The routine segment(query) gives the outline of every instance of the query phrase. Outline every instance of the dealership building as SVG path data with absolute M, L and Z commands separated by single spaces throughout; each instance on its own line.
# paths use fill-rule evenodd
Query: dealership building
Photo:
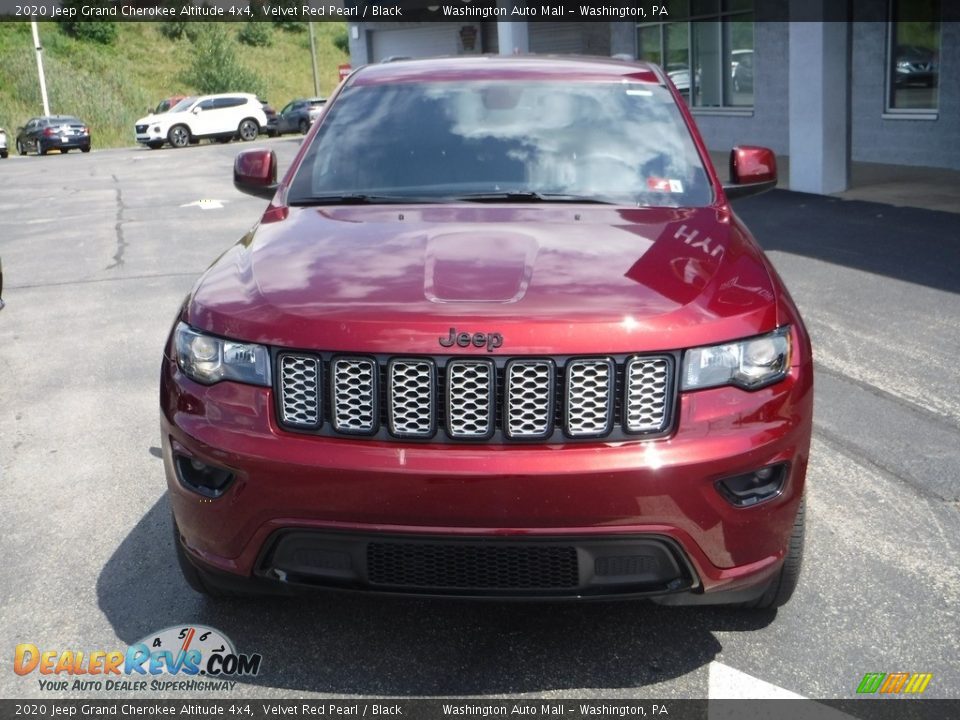
M 553 21 L 535 16 L 524 22 L 509 20 L 513 7 L 541 7 L 521 0 L 475 0 L 454 6 L 463 13 L 450 22 L 442 16 L 444 6 L 429 0 L 415 0 L 409 22 L 359 22 L 348 26 L 352 67 L 391 59 L 459 55 L 534 53 L 627 56 L 661 64 L 686 100 L 711 151 L 726 151 L 738 144 L 765 145 L 789 160 L 789 187 L 813 193 L 837 193 L 849 187 L 851 161 L 960 170 L 960 25 L 952 0 L 664 0 L 668 13 L 636 20 Z

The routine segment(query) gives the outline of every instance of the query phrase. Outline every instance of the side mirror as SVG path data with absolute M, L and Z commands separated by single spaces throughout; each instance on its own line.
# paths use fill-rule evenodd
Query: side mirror
M 724 186 L 724 191 L 728 199 L 732 200 L 762 193 L 775 187 L 777 183 L 777 173 L 775 156 L 772 150 L 764 147 L 750 146 L 737 146 L 730 153 L 730 184 Z
M 199 114 L 202 109 L 199 105 L 192 108 L 191 112 L 195 115 Z
M 235 160 L 233 176 L 235 188 L 241 192 L 260 198 L 271 199 L 277 190 L 277 158 L 275 152 L 271 150 L 256 149 L 242 152 L 237 155 Z

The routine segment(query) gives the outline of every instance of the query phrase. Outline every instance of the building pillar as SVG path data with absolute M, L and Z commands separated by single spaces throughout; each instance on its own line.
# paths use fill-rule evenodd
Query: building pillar
M 793 10 L 802 5 L 799 16 L 810 12 L 810 5 L 818 6 L 825 1 L 811 3 L 807 0 L 791 0 L 791 21 L 789 25 L 789 86 L 788 90 L 789 136 L 789 183 L 792 190 L 822 194 L 840 192 L 848 188 L 850 155 L 849 50 L 848 22 L 797 21 Z
M 633 23 L 609 22 L 610 34 L 610 54 L 614 56 L 619 55 L 628 55 L 635 60 L 637 56 L 637 26 Z
M 497 20 L 498 46 L 500 55 L 525 54 L 529 53 L 529 34 L 527 22 L 516 22 L 508 20 Z M 522 7 L 526 5 L 526 0 L 497 0 L 498 7 L 507 9 L 508 17 L 512 9 L 517 6 Z

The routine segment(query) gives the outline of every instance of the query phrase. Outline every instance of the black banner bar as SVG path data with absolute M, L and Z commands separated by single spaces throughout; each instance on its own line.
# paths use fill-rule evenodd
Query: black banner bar
M 528 0 L 347 0 L 0 0 L 0 20 L 77 21 L 246 21 L 374 22 L 378 23 L 515 21 L 524 22 L 712 22 L 740 19 L 733 15 L 720 14 L 719 9 L 710 16 L 691 15 L 691 6 L 665 0 L 563 0 L 540 2 Z M 811 0 L 806 3 L 788 0 L 756 0 L 747 9 L 755 22 L 828 21 L 852 19 L 858 21 L 886 21 L 889 9 L 887 0 L 849 0 L 849 4 L 832 0 Z M 960 3 L 955 0 L 935 2 L 911 2 L 898 5 L 899 21 L 948 22 L 960 21 Z
M 938 720 L 960 717 L 960 700 L 891 699 L 868 700 L 650 700 L 590 699 L 580 700 L 398 699 L 216 700 L 49 700 L 0 700 L 0 717 L 5 719 L 26 718 L 177 718 L 183 720 L 204 720 L 216 718 L 260 720 L 287 717 L 384 719 L 389 718 L 413 718 L 417 720 L 456 720 L 464 718 L 520 718 L 584 720 L 637 718 L 671 720 L 821 720 L 828 710 L 837 711 L 857 720 Z M 827 716 L 839 719 L 835 712 Z

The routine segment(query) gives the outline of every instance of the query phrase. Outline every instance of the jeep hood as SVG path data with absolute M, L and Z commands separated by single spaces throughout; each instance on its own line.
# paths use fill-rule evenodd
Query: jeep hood
M 237 339 L 290 347 L 357 352 L 440 353 L 439 338 L 457 332 L 500 332 L 505 339 L 499 353 L 543 353 L 626 352 L 675 349 L 754 335 L 775 328 L 777 287 L 759 250 L 734 215 L 723 209 L 618 209 L 590 206 L 389 205 L 291 208 L 285 220 L 262 224 L 222 256 L 199 281 L 186 307 L 185 320 L 198 328 Z

